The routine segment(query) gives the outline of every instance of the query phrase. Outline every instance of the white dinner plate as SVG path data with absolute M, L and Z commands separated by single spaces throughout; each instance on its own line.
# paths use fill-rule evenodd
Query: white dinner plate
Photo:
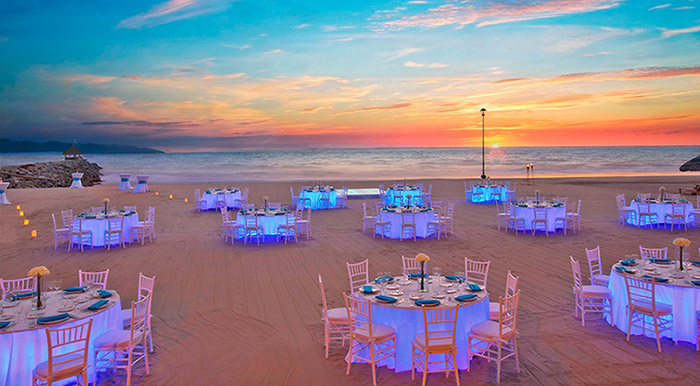
M 43 312 L 33 311 L 28 313 L 27 312 L 26 318 L 29 319 L 36 319 L 42 316 L 43 316 L 44 313 Z
M 393 291 L 388 294 L 391 296 L 401 296 L 405 294 L 401 291 L 396 290 L 398 291 Z
M 0 314 L 0 320 L 9 320 L 13 318 L 15 316 L 12 314 L 8 314 L 2 313 L 4 314 Z
M 418 300 L 423 298 L 423 295 L 412 295 L 409 297 L 413 300 Z
M 60 312 L 68 312 L 73 310 L 75 306 L 69 305 L 68 306 L 62 307 L 57 310 Z
M 385 287 L 389 290 L 398 290 L 400 287 L 399 286 L 395 284 L 390 284 L 392 285 L 388 285 Z
M 456 289 L 452 288 L 448 289 L 445 291 L 449 294 L 453 294 L 457 292 Z
M 445 287 L 451 287 L 452 285 L 453 284 L 448 282 L 446 283 L 440 283 L 440 286 Z
M 436 299 L 442 299 L 446 297 L 446 295 L 444 294 L 434 294 L 432 297 Z

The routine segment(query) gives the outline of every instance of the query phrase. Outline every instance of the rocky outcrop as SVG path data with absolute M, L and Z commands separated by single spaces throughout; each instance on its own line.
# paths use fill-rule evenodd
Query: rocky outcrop
M 30 164 L 15 166 L 6 166 L 0 167 L 0 179 L 6 182 L 10 182 L 9 188 L 40 188 L 63 187 L 69 187 L 72 182 L 72 178 L 71 173 L 83 173 L 82 182 L 83 186 L 89 186 L 101 183 L 101 167 L 95 163 L 91 163 L 86 160 L 81 158 L 68 160 Z

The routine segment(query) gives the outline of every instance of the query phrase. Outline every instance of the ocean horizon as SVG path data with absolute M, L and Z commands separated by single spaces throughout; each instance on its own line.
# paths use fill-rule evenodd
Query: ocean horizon
M 326 180 L 356 180 L 442 178 L 478 178 L 481 174 L 481 148 L 377 148 L 298 149 L 148 154 L 144 153 L 120 154 L 86 154 L 85 158 L 102 166 L 104 184 L 115 184 L 119 182 L 119 173 L 146 174 L 152 183 L 299 181 Z M 623 147 L 507 147 L 486 149 L 486 174 L 493 178 L 525 178 L 526 163 L 534 163 L 536 177 L 636 176 L 653 175 L 680 175 L 679 166 L 700 153 L 700 146 L 627 146 Z M 62 155 L 54 153 L 0 153 L 0 166 L 62 160 Z

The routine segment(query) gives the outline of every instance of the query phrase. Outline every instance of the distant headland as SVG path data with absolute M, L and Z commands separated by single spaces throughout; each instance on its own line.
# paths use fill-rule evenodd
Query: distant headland
M 71 143 L 55 141 L 40 142 L 30 141 L 19 141 L 0 138 L 0 153 L 25 153 L 54 152 L 61 153 L 71 146 Z M 122 153 L 165 153 L 156 149 L 144 147 L 139 147 L 130 145 L 112 144 L 79 143 L 80 151 L 84 154 L 99 154 Z

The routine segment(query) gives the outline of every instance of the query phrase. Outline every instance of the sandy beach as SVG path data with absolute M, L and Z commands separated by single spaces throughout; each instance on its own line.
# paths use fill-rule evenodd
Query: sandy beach
M 207 188 L 212 184 L 162 184 L 150 182 L 151 194 L 132 194 L 112 184 L 81 189 L 11 189 L 6 192 L 12 204 L 0 206 L 0 278 L 19 278 L 37 264 L 50 267 L 52 280 L 61 279 L 64 286 L 77 285 L 77 270 L 102 270 L 110 267 L 109 287 L 120 292 L 123 308 L 136 298 L 138 272 L 157 277 L 153 301 L 153 332 L 156 351 L 151 357 L 151 374 L 146 376 L 140 364 L 134 371 L 136 385 L 303 385 L 372 384 L 369 365 L 354 364 L 350 375 L 345 375 L 345 349 L 334 343 L 328 359 L 324 358 L 323 325 L 320 319 L 321 300 L 316 275 L 323 275 L 330 307 L 343 307 L 342 292 L 349 289 L 345 263 L 370 259 L 370 276 L 380 271 L 401 272 L 401 255 L 413 256 L 420 251 L 431 256 L 431 265 L 452 273 L 462 269 L 465 257 L 491 261 L 488 286 L 492 301 L 502 294 L 508 269 L 520 277 L 521 300 L 518 326 L 521 372 L 516 374 L 513 360 L 504 363 L 501 378 L 503 384 L 586 385 L 658 384 L 697 385 L 700 357 L 691 343 L 662 340 L 663 354 L 657 353 L 654 339 L 633 336 L 628 344 L 623 333 L 597 316 L 588 319 L 584 328 L 575 316 L 569 255 L 580 260 L 587 282 L 588 272 L 584 248 L 601 247 L 604 270 L 627 254 L 638 253 L 639 246 L 667 247 L 680 234 L 692 241 L 691 256 L 698 259 L 700 230 L 678 231 L 640 229 L 619 224 L 614 194 L 625 193 L 628 201 L 640 191 L 656 195 L 661 184 L 671 192 L 694 186 L 700 180 L 697 176 L 538 179 L 534 186 L 517 179 L 517 197 L 531 196 L 536 188 L 545 196 L 569 196 L 569 204 L 582 199 L 581 233 L 568 235 L 538 236 L 506 234 L 497 230 L 496 206 L 464 203 L 463 180 L 411 180 L 433 185 L 433 199 L 456 203 L 454 235 L 445 240 L 396 241 L 362 234 L 362 203 L 374 200 L 350 200 L 348 209 L 313 211 L 313 239 L 289 245 L 269 243 L 261 246 L 226 245 L 220 236 L 221 218 L 219 212 L 194 212 L 193 188 Z M 78 212 L 101 204 L 104 197 L 110 198 L 112 206 L 137 205 L 140 218 L 148 206 L 156 206 L 156 241 L 145 246 L 131 245 L 123 249 L 74 251 L 54 250 L 51 214 L 70 209 Z M 263 195 L 289 205 L 289 185 L 297 189 L 302 183 L 250 183 L 250 202 L 261 203 Z M 474 359 L 470 371 L 460 372 L 462 384 L 496 384 L 496 364 Z M 417 385 L 408 372 L 398 373 L 380 367 L 377 374 L 378 385 Z M 399 181 L 323 181 L 336 187 L 367 188 Z M 429 385 L 453 385 L 454 379 L 435 374 L 428 378 Z M 24 227 L 14 205 L 20 205 L 30 223 Z M 122 372 L 104 385 L 123 382 Z M 31 228 L 39 231 L 37 239 L 29 239 Z M 694 203 L 695 196 L 684 196 Z

